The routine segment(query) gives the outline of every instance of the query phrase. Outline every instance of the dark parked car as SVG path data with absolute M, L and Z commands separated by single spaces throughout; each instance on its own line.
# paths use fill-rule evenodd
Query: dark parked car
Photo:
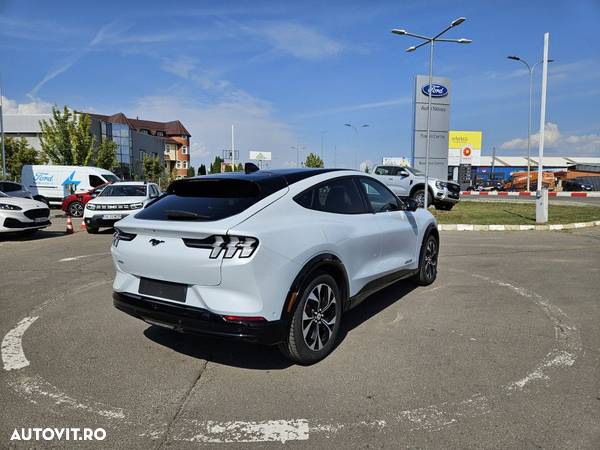
M 562 185 L 564 191 L 591 191 L 593 190 L 593 186 L 591 184 L 583 183 L 579 181 L 575 180 L 565 180 Z

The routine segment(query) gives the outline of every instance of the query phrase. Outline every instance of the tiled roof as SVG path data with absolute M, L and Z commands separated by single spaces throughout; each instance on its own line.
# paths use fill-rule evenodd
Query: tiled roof
M 192 136 L 179 120 L 165 122 L 161 122 L 128 118 L 124 113 L 117 113 L 109 116 L 105 115 L 90 113 L 86 113 L 91 117 L 100 120 L 113 123 L 127 124 L 131 128 L 138 130 L 144 129 L 151 131 L 153 135 L 158 131 L 164 132 L 166 136 L 173 135 L 183 135 Z

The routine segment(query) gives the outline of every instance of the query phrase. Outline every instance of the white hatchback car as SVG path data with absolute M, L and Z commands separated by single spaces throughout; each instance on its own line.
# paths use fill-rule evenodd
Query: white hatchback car
M 0 192 L 0 233 L 14 232 L 29 233 L 33 233 L 40 229 L 44 228 L 52 224 L 49 219 L 50 211 L 46 204 L 32 199 L 16 197 L 10 197 L 2 192 Z
M 139 182 L 117 182 L 107 186 L 94 198 L 88 202 L 85 206 L 83 217 L 86 225 L 86 229 L 89 234 L 96 234 L 101 227 L 113 227 L 115 223 L 128 215 L 141 209 L 150 201 L 160 195 L 159 186 L 153 183 Z
M 434 217 L 411 200 L 399 200 L 387 187 L 372 176 L 354 171 L 325 169 L 295 169 L 212 175 L 179 180 L 172 183 L 166 194 L 117 224 L 112 249 L 116 273 L 113 298 L 116 308 L 150 323 L 179 331 L 234 338 L 269 344 L 279 344 L 281 350 L 294 361 L 307 364 L 320 360 L 334 348 L 344 313 L 376 291 L 401 279 L 411 277 L 424 286 L 436 279 L 439 236 Z

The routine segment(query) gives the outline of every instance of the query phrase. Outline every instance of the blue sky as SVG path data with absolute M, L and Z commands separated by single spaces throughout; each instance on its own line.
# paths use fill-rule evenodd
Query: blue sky
M 600 41 L 595 33 L 600 19 L 600 0 L 492 1 L 388 1 L 165 2 L 143 1 L 94 3 L 77 1 L 43 2 L 0 0 L 0 71 L 3 82 L 6 112 L 43 112 L 54 104 L 107 114 L 118 112 L 151 120 L 181 120 L 192 133 L 192 163 L 206 162 L 230 144 L 230 124 L 236 125 L 236 146 L 245 160 L 248 150 L 273 151 L 273 167 L 296 165 L 296 152 L 289 147 L 300 145 L 303 157 L 309 151 L 320 152 L 322 136 L 327 165 L 352 166 L 357 151 L 360 161 L 380 162 L 382 156 L 409 156 L 412 118 L 412 87 L 414 74 L 427 72 L 428 55 L 425 48 L 410 54 L 403 51 L 415 42 L 388 32 L 397 27 L 424 34 L 435 33 L 459 15 L 468 19 L 447 36 L 472 38 L 472 45 L 441 44 L 436 50 L 434 74 L 452 78 L 451 129 L 483 130 L 483 154 L 490 154 L 493 146 L 503 155 L 524 154 L 527 128 L 528 76 L 522 64 L 504 58 L 513 53 L 533 62 L 542 59 L 543 32 L 550 31 L 550 56 L 557 61 L 551 65 L 548 93 L 546 150 L 548 154 L 600 156 Z M 536 71 L 534 131 L 538 131 L 541 70 Z M 370 124 L 357 134 L 342 124 Z

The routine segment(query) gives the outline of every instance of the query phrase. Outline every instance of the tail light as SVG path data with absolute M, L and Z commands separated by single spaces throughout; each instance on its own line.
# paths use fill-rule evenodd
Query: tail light
M 118 245 L 119 241 L 131 241 L 138 235 L 131 233 L 129 233 L 125 232 L 118 228 L 115 228 L 115 231 L 113 235 L 113 240 L 112 242 L 115 247 L 119 246 Z
M 239 251 L 239 258 L 249 258 L 257 248 L 259 243 L 258 239 L 251 237 L 214 235 L 204 239 L 190 239 L 184 238 L 183 241 L 186 247 L 212 249 L 209 258 L 216 259 L 224 252 L 224 258 L 229 259 L 233 258 Z

